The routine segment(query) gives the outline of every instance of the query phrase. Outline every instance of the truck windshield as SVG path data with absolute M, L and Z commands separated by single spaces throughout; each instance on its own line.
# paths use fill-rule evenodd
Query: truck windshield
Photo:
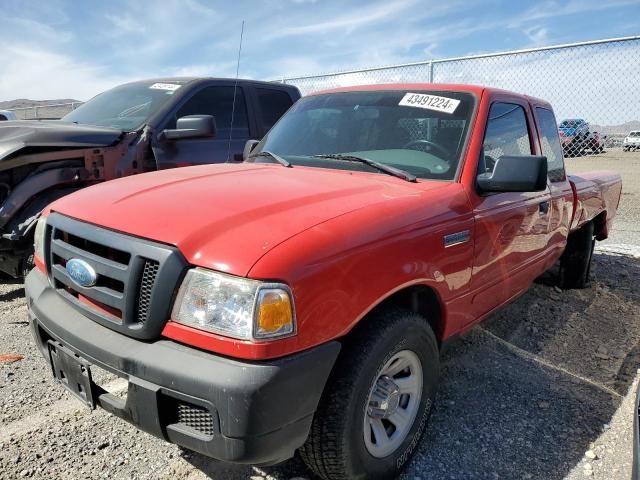
M 170 101 L 171 97 L 181 86 L 180 82 L 163 83 L 157 82 L 139 82 L 119 86 L 96 96 L 62 118 L 63 121 L 86 125 L 90 125 L 116 128 L 129 131 L 135 130 L 143 126 L 149 118 L 153 114 Z
M 464 149 L 475 101 L 471 93 L 424 90 L 395 90 L 389 91 L 345 92 L 310 96 L 298 101 L 271 130 L 254 151 L 254 155 L 263 150 L 275 153 L 292 164 L 324 168 L 378 171 L 362 163 L 350 162 L 348 158 L 320 158 L 331 155 L 363 157 L 404 171 L 421 178 L 453 180 Z M 254 156 L 255 161 L 270 161 L 264 156 Z

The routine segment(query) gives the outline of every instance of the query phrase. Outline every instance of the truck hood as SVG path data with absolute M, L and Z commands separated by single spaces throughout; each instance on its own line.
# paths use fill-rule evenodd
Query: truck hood
M 59 121 L 31 121 L 22 120 L 18 121 L 8 121 L 0 122 L 0 160 L 6 158 L 27 147 L 74 148 L 85 148 L 109 146 L 118 140 L 124 132 L 120 130 L 111 128 L 80 125 Z
M 291 168 L 275 165 L 253 164 L 223 164 L 173 169 L 115 180 L 81 190 L 55 202 L 50 209 L 65 215 L 114 230 L 177 246 L 191 264 L 239 275 L 246 276 L 254 264 L 272 248 L 299 233 L 333 218 L 364 207 L 375 208 L 374 204 L 406 196 L 419 196 L 426 190 L 443 186 L 444 182 L 429 182 L 411 183 L 387 175 L 295 166 Z

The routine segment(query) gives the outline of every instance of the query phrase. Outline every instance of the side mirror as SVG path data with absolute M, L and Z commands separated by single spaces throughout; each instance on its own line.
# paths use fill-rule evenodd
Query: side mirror
M 210 115 L 188 115 L 178 119 L 176 125 L 176 129 L 167 129 L 162 132 L 165 139 L 170 140 L 174 140 L 190 138 L 194 138 L 215 137 L 216 133 L 216 125 L 215 118 Z
M 246 161 L 253 150 L 259 142 L 258 140 L 249 139 L 245 144 L 243 152 L 243 161 Z
M 522 155 L 524 156 L 502 156 L 496 161 L 493 172 L 480 174 L 477 178 L 477 185 L 481 192 L 532 192 L 545 190 L 547 185 L 547 158 L 544 156 Z

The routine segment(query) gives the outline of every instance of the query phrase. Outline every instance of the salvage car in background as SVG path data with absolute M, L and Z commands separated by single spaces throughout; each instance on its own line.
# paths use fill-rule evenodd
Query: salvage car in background
M 259 139 L 300 96 L 298 89 L 290 85 L 244 80 L 205 78 L 162 78 L 125 84 L 96 96 L 58 121 L 29 121 L 1 122 L 0 128 L 0 271 L 16 277 L 22 276 L 32 267 L 33 229 L 40 211 L 50 202 L 78 189 L 103 181 L 150 171 L 192 165 L 242 161 L 243 147 L 248 139 Z
M 561 143 L 565 155 L 569 157 L 583 155 L 584 149 L 588 147 L 588 140 L 590 136 L 589 125 L 584 119 L 566 119 L 559 123 L 558 129 Z
M 634 151 L 640 148 L 640 130 L 634 130 L 629 133 L 624 139 L 623 144 L 623 151 Z
M 0 121 L 18 120 L 17 119 L 17 117 L 15 113 L 11 111 L 7 110 L 0 110 Z
M 594 153 L 600 153 L 604 152 L 606 136 L 603 136 L 598 132 L 595 131 L 590 133 L 585 143 L 585 148 L 589 149 Z
M 351 87 L 310 95 L 296 103 L 253 150 L 246 148 L 247 162 L 151 173 L 104 183 L 62 198 L 47 207 L 36 227 L 36 266 L 25 282 L 30 329 L 55 378 L 91 408 L 100 406 L 154 435 L 220 460 L 263 465 L 285 461 L 299 448 L 303 460 L 319 477 L 329 480 L 394 478 L 410 460 L 429 422 L 438 383 L 441 346 L 526 291 L 534 279 L 560 260 L 560 286 L 580 289 L 587 284 L 595 240 L 606 239 L 622 192 L 619 174 L 603 171 L 567 176 L 555 117 L 549 103 L 516 93 L 474 86 L 401 84 Z M 108 393 L 91 379 L 92 364 L 129 380 L 126 399 Z

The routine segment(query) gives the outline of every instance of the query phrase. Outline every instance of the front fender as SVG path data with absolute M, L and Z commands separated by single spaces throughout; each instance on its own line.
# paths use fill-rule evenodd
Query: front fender
M 13 229 L 38 212 L 48 204 L 61 196 L 59 192 L 61 188 L 69 188 L 76 189 L 84 186 L 91 177 L 91 173 L 84 168 L 74 167 L 50 169 L 27 177 L 14 188 L 0 208 L 0 228 L 5 231 Z

